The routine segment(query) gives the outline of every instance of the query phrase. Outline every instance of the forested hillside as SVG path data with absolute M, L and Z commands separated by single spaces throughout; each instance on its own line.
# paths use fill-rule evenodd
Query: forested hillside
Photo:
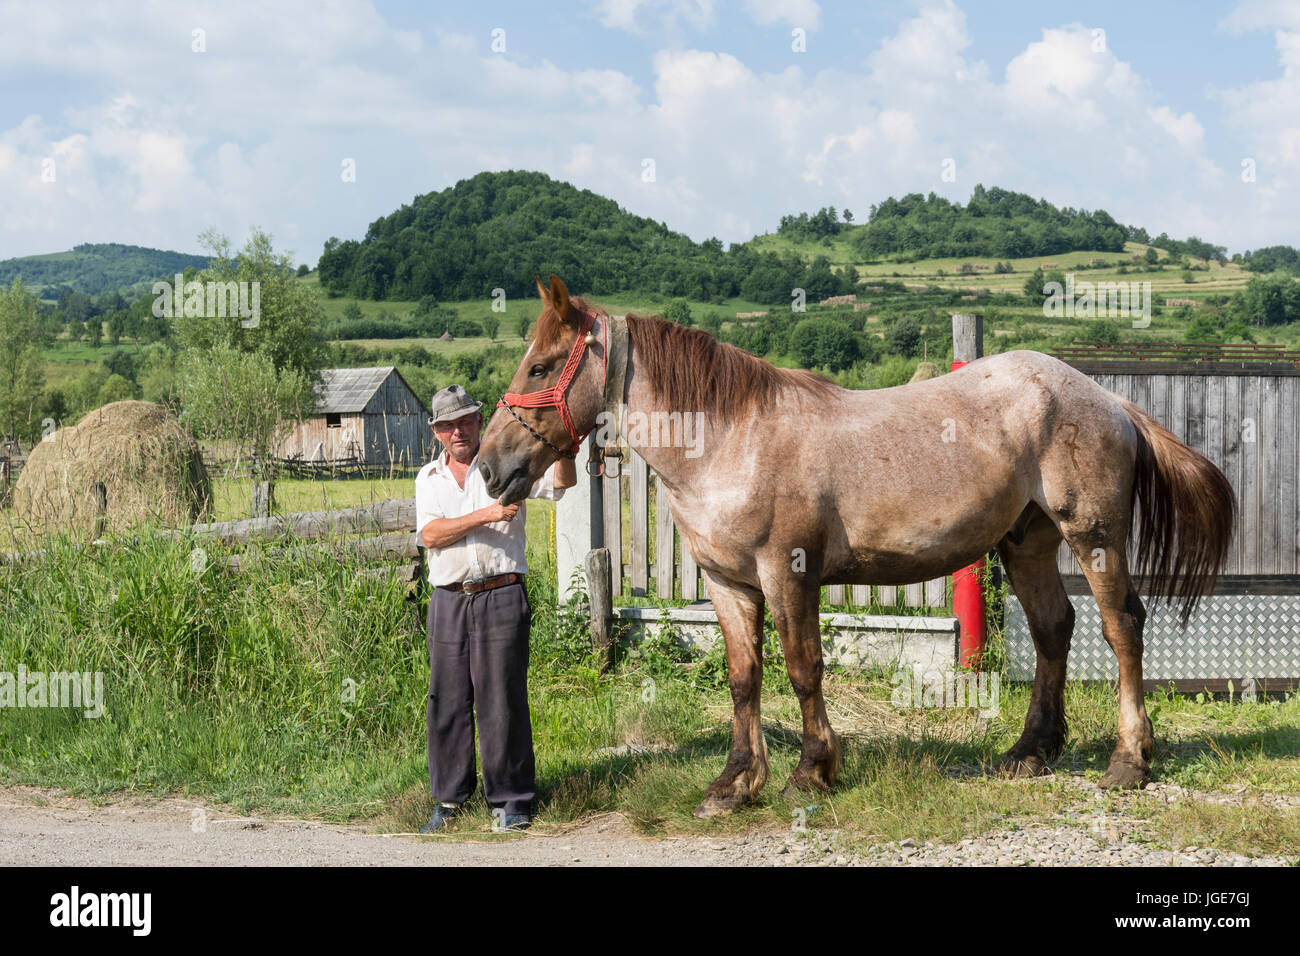
M 170 277 L 191 267 L 201 269 L 208 265 L 208 257 L 115 243 L 96 244 L 85 243 L 66 252 L 31 256 L 0 261 L 0 284 L 7 285 L 20 276 L 28 288 L 44 288 L 63 287 L 91 296 L 111 291 L 126 291 L 143 283 Z
M 601 296 L 635 290 L 715 302 L 739 295 L 761 302 L 789 301 L 792 287 L 802 287 L 812 294 L 836 295 L 851 288 L 824 263 L 807 263 L 800 257 L 757 253 L 742 247 L 725 252 L 716 238 L 698 243 L 658 222 L 628 213 L 611 200 L 535 172 L 481 173 L 444 191 L 416 197 L 412 203 L 372 223 L 362 241 L 329 239 L 319 262 L 320 283 L 328 294 L 367 299 L 417 300 L 429 294 L 442 301 L 487 297 L 498 287 L 511 297 L 534 295 L 534 275 L 561 274 L 571 287 Z

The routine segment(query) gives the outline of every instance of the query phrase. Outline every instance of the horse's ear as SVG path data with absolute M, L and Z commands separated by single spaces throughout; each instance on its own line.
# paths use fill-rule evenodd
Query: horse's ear
M 561 318 L 567 320 L 569 308 L 569 296 L 566 286 L 558 276 L 550 274 L 550 300 L 552 308 L 559 314 Z
M 543 302 L 549 305 L 549 296 L 547 290 L 543 285 L 540 276 L 535 276 L 535 279 L 539 295 Z

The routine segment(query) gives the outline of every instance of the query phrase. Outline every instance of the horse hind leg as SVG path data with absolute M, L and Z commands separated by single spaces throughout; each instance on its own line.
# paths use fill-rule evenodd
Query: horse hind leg
M 725 642 L 729 681 L 733 702 L 733 734 L 727 764 L 723 771 L 707 788 L 705 798 L 695 812 L 695 817 L 704 818 L 728 814 L 756 797 L 768 777 L 768 754 L 761 726 L 762 638 L 763 596 L 760 591 L 734 583 L 705 570 L 708 591 L 717 612 Z
M 1131 580 L 1124 538 L 1092 530 L 1101 526 L 1095 523 L 1083 532 L 1073 532 L 1066 526 L 1065 536 L 1083 571 L 1100 611 L 1103 635 L 1117 658 L 1119 671 L 1119 702 L 1118 739 L 1108 769 L 1099 782 L 1100 787 L 1111 789 L 1142 789 L 1150 779 L 1150 764 L 1154 750 L 1153 727 L 1145 709 L 1143 690 L 1143 634 L 1146 612 Z
M 1055 560 L 1062 536 L 1050 520 L 1040 510 L 1017 540 L 1004 537 L 998 549 L 1012 586 L 1026 616 L 1036 652 L 1036 665 L 1030 703 L 1021 736 L 999 762 L 996 769 L 1000 773 L 1016 776 L 1037 776 L 1048 772 L 1048 764 L 1057 758 L 1064 746 L 1068 730 L 1065 712 L 1064 693 L 1067 659 L 1075 621 L 1074 610 L 1066 594 Z

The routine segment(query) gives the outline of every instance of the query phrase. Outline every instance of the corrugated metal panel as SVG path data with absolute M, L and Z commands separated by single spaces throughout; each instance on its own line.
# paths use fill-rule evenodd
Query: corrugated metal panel
M 1144 628 L 1143 677 L 1147 680 L 1190 680 L 1231 679 L 1239 685 L 1246 679 L 1259 680 L 1300 677 L 1300 595 L 1274 594 L 1216 594 L 1205 597 L 1184 632 L 1177 625 L 1178 610 L 1155 600 L 1144 601 L 1148 616 Z M 1068 680 L 1114 680 L 1118 678 L 1117 659 L 1102 635 L 1099 610 L 1093 598 L 1075 595 L 1071 599 L 1077 616 L 1067 666 Z M 1006 636 L 1009 680 L 1031 680 L 1034 675 L 1036 655 L 1023 609 L 1016 597 L 1008 597 L 1006 608 Z

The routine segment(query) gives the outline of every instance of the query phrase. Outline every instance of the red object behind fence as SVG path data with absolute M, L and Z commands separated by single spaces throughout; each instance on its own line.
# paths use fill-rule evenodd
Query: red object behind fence
M 958 620 L 960 629 L 960 665 L 968 667 L 979 667 L 986 644 L 986 608 L 982 582 L 985 560 L 981 558 L 971 565 L 957 571 L 953 576 L 953 611 Z M 950 368 L 955 371 L 968 363 L 954 359 Z

